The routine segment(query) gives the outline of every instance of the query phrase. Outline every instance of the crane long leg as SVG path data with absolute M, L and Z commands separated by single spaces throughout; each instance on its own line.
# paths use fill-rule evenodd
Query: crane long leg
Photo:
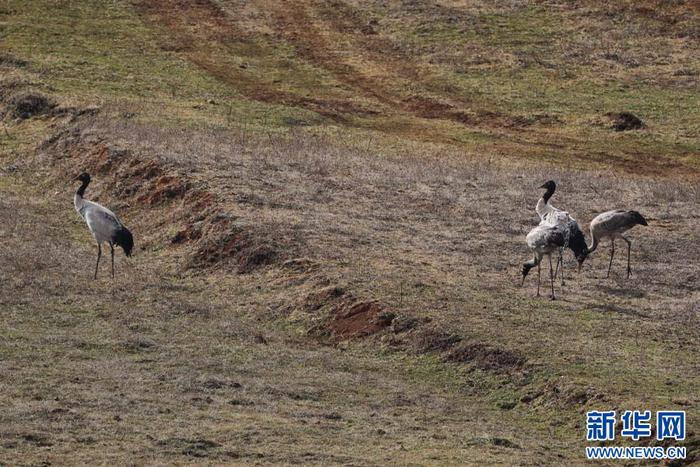
M 538 274 L 537 291 L 536 296 L 539 297 L 540 295 L 540 271 L 540 265 L 539 261 L 537 265 L 538 269 Z
M 606 277 L 607 278 L 609 277 L 613 259 L 614 254 L 615 250 L 614 237 L 611 241 L 611 253 L 608 271 Z
M 627 269 L 627 278 L 629 278 L 631 274 L 630 258 L 631 248 L 631 241 L 627 238 L 623 236 L 620 237 L 628 244 Z
M 560 249 L 559 254 L 554 275 L 554 276 L 556 280 L 557 274 L 560 270 L 561 272 L 561 285 L 564 286 L 565 284 L 564 274 L 563 257 L 563 253 Z M 561 264 L 561 269 L 560 267 Z
M 111 257 L 111 268 L 112 278 L 114 278 L 114 247 L 112 243 L 110 243 Z
M 554 269 L 552 264 L 551 253 L 547 256 L 549 257 L 550 271 L 550 275 L 551 293 L 551 297 L 549 297 L 553 300 L 555 299 L 554 290 L 554 277 L 555 279 L 554 273 Z
M 561 285 L 564 286 L 565 284 L 564 271 L 563 260 L 563 256 L 560 256 L 560 259 L 559 259 L 561 267 L 560 269 L 561 277 Z
M 101 256 L 101 246 L 99 242 L 98 245 L 98 252 L 96 266 L 95 265 L 94 279 L 97 279 L 97 275 L 99 263 Z

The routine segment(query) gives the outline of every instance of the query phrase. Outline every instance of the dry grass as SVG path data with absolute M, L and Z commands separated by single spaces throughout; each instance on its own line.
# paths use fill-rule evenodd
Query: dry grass
M 253 100 L 307 109 L 344 125 L 372 129 L 414 140 L 451 143 L 487 154 L 516 154 L 531 158 L 578 164 L 582 168 L 610 165 L 635 173 L 696 173 L 697 167 L 687 156 L 698 153 L 694 87 L 698 84 L 697 26 L 699 12 L 687 2 L 665 7 L 628 2 L 623 6 L 594 2 L 551 6 L 544 2 L 414 2 L 292 1 L 281 5 L 271 2 L 202 1 L 174 8 L 171 1 L 135 2 L 138 10 L 169 45 L 179 44 L 184 57 Z M 649 126 L 643 131 L 611 138 L 606 112 L 637 112 Z
M 430 358 L 378 352 L 362 345 L 329 349 L 277 320 L 275 307 L 302 277 L 270 270 L 247 275 L 208 274 L 182 277 L 168 252 L 155 245 L 139 251 L 131 262 L 117 257 L 117 281 L 106 279 L 104 266 L 99 281 L 89 280 L 94 252 L 85 229 L 68 203 L 68 185 L 50 178 L 39 160 L 24 160 L 22 173 L 12 169 L 19 162 L 3 155 L 0 213 L 3 228 L 0 355 L 3 374 L 0 454 L 4 462 L 70 464 L 103 462 L 160 464 L 213 462 L 218 463 L 390 464 L 461 463 L 481 458 L 509 461 L 532 455 L 501 444 L 515 434 L 468 401 L 459 390 L 458 373 Z M 120 208 L 120 212 L 134 230 L 141 245 L 158 234 L 154 211 Z M 91 194 L 113 207 L 123 200 L 109 198 L 99 178 Z M 27 195 L 27 185 L 37 192 L 51 190 L 52 196 Z M 26 128 L 19 127 L 16 134 L 27 137 Z
M 54 113 L 22 121 L 4 118 L 0 141 L 0 372 L 0 461 L 9 463 L 288 464 L 578 464 L 582 460 L 584 411 L 588 409 L 686 409 L 690 455 L 697 458 L 699 316 L 697 186 L 697 11 L 689 1 L 658 8 L 657 2 L 578 3 L 446 1 L 436 2 L 285 2 L 179 2 L 179 15 L 158 7 L 170 2 L 86 2 L 11 2 L 0 8 L 7 34 L 0 57 L 0 99 L 4 105 L 21 92 L 49 94 L 60 105 Z M 604 245 L 577 276 L 567 255 L 567 285 L 557 286 L 558 300 L 535 299 L 533 277 L 519 288 L 519 265 L 529 257 L 523 237 L 538 221 L 533 207 L 547 178 L 560 184 L 553 204 L 565 208 L 584 225 L 603 209 L 632 208 L 643 213 L 651 225 L 633 229 L 633 278 L 625 280 L 620 253 L 610 279 L 603 279 L 608 256 Z M 136 235 L 136 255 L 129 261 L 117 255 L 117 281 L 108 280 L 105 262 L 98 282 L 90 281 L 94 247 L 70 203 L 73 176 L 87 168 L 94 176 L 88 196 L 115 209 Z M 604 113 L 631 111 L 644 119 L 643 131 L 615 133 Z M 99 113 L 76 110 L 99 103 Z
M 273 341 L 288 333 L 306 343 L 326 321 L 338 302 L 333 299 L 309 306 L 323 288 L 334 284 L 361 300 L 375 300 L 400 323 L 378 334 L 376 342 L 391 355 L 429 355 L 462 364 L 451 383 L 465 403 L 478 404 L 483 417 L 494 422 L 507 412 L 512 430 L 537 422 L 531 435 L 498 434 L 534 452 L 544 433 L 563 446 L 556 453 L 576 460 L 580 455 L 580 411 L 587 407 L 613 406 L 685 407 L 692 421 L 697 391 L 695 354 L 698 342 L 696 256 L 697 224 L 693 213 L 699 197 L 695 185 L 644 178 L 619 177 L 605 173 L 547 169 L 473 160 L 445 149 L 439 157 L 419 154 L 419 145 L 411 157 L 380 150 L 370 151 L 298 131 L 282 136 L 263 136 L 228 130 L 161 130 L 107 117 L 83 121 L 44 151 L 64 178 L 87 167 L 97 174 L 90 196 L 130 214 L 142 250 L 135 264 L 152 271 L 150 263 L 171 267 L 143 282 L 132 273 L 132 281 L 150 283 L 160 298 L 161 283 L 175 281 L 179 297 L 197 295 L 188 284 L 223 280 L 238 291 L 241 282 L 254 289 L 253 296 L 215 286 L 193 309 L 211 310 L 220 299 L 222 310 L 232 309 L 230 293 L 243 303 L 254 296 L 256 306 L 242 314 L 261 323 L 276 323 L 288 331 L 272 328 Z M 651 226 L 634 230 L 634 277 L 626 281 L 619 262 L 611 280 L 601 279 L 607 259 L 604 248 L 590 259 L 582 276 L 574 276 L 572 260 L 567 262 L 568 281 L 555 303 L 533 298 L 533 282 L 519 289 L 519 265 L 529 256 L 522 237 L 537 222 L 532 208 L 540 192 L 535 187 L 550 176 L 561 184 L 556 200 L 583 223 L 604 209 L 631 206 L 645 214 Z M 171 176 L 181 177 L 192 190 L 204 190 L 211 196 L 200 211 L 190 209 L 187 194 L 144 209 L 134 203 L 154 188 L 148 177 L 135 191 L 121 190 L 118 176 L 135 167 L 134 160 L 155 161 Z M 222 249 L 209 269 L 187 269 L 191 256 L 210 251 L 204 246 L 228 241 L 232 232 L 254 237 L 262 232 L 263 244 L 275 250 L 270 262 L 255 265 L 248 275 L 228 276 L 225 271 L 241 271 L 236 258 L 232 266 Z M 203 235 L 178 246 L 168 246 L 177 233 L 197 223 L 219 223 L 225 218 L 224 229 L 203 228 Z M 105 170 L 102 148 L 104 141 L 114 157 Z M 224 316 L 204 312 L 213 325 Z M 558 429 L 552 431 L 543 420 L 554 418 Z M 125 339 L 129 352 L 142 347 Z M 159 298 L 155 301 L 166 310 L 173 307 Z M 342 407 L 345 403 L 334 399 L 328 407 Z M 60 197 L 68 199 L 71 191 L 66 188 Z M 305 258 L 289 264 L 286 258 Z

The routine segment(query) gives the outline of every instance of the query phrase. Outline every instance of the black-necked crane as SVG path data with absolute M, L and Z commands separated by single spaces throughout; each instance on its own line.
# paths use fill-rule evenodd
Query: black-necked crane
M 549 202 L 556 189 L 556 184 L 553 180 L 549 180 L 539 187 L 546 189 L 545 193 L 543 195 L 538 201 L 535 209 L 539 216 L 542 222 L 552 225 L 566 226 L 571 222 L 577 222 L 567 212 L 552 206 Z
M 588 250 L 583 233 L 576 224 L 574 229 L 570 231 L 566 231 L 559 226 L 553 226 L 543 222 L 528 233 L 526 240 L 528 247 L 533 251 L 533 259 L 524 263 L 522 267 L 522 286 L 528 273 L 534 266 L 538 266 L 538 275 L 537 296 L 539 296 L 540 282 L 541 273 L 540 268 L 541 261 L 544 256 L 548 256 L 550 264 L 551 295 L 550 299 L 555 299 L 554 288 L 554 279 L 556 275 L 552 267 L 551 254 L 557 250 L 561 255 L 562 249 L 567 247 L 572 250 L 577 259 L 580 270 L 581 265 L 585 260 L 588 254 Z
M 646 219 L 639 212 L 631 210 L 612 210 L 600 214 L 591 221 L 590 228 L 592 239 L 592 244 L 588 249 L 589 253 L 593 252 L 598 246 L 601 240 L 607 238 L 611 238 L 611 254 L 606 278 L 609 277 L 615 250 L 615 238 L 621 238 L 628 244 L 627 270 L 627 277 L 629 278 L 631 274 L 630 258 L 631 246 L 631 241 L 622 234 L 637 225 L 648 226 Z
M 552 265 L 551 254 L 558 251 L 560 252 L 564 245 L 565 240 L 561 229 L 551 226 L 541 224 L 529 232 L 526 238 L 527 245 L 533 251 L 533 259 L 522 264 L 522 281 L 521 286 L 524 285 L 525 278 L 533 267 L 537 266 L 538 272 L 537 291 L 536 296 L 540 295 L 541 270 L 540 265 L 542 259 L 545 255 L 549 257 L 550 271 L 551 295 L 550 297 L 553 301 L 555 297 L 554 290 L 554 273 Z
M 579 242 L 583 235 L 577 222 L 568 212 L 552 206 L 549 202 L 556 189 L 556 184 L 553 180 L 549 180 L 539 187 L 547 190 L 538 201 L 535 209 L 541 220 L 541 225 L 547 225 L 557 227 L 561 230 L 564 235 L 564 245 L 562 245 L 561 250 L 568 247 L 570 242 L 577 238 Z M 563 266 L 563 256 L 561 251 L 556 266 L 558 272 L 560 264 L 562 269 L 562 286 L 564 281 Z M 575 252 L 580 250 L 580 244 L 574 252 L 579 263 L 579 271 L 585 256 L 581 260 L 581 256 Z
M 133 248 L 133 237 L 131 233 L 115 214 L 108 209 L 94 202 L 88 201 L 83 198 L 85 191 L 91 180 L 89 173 L 83 173 L 76 178 L 81 184 L 74 196 L 74 205 L 76 210 L 85 221 L 98 246 L 97 260 L 94 275 L 94 279 L 96 279 L 101 255 L 101 243 L 108 243 L 110 246 L 111 254 L 112 278 L 114 278 L 114 245 L 122 247 L 126 256 L 130 256 Z

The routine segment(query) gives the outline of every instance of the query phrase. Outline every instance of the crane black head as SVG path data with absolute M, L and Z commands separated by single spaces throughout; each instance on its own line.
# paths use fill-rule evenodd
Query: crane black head
M 87 172 L 84 172 L 74 179 L 77 181 L 81 181 L 81 185 L 78 190 L 77 194 L 82 197 L 84 194 L 85 190 L 90 182 L 91 181 L 91 177 L 90 176 Z
M 543 197 L 546 203 L 549 199 L 550 199 L 554 192 L 555 192 L 556 186 L 555 182 L 553 180 L 549 180 L 539 187 L 547 190 L 543 196 Z
M 556 184 L 553 180 L 549 180 L 539 187 L 545 189 L 550 190 L 553 192 L 556 188 Z
M 578 271 L 581 272 L 582 265 L 589 255 L 589 249 L 588 249 L 583 231 L 579 228 L 578 224 L 573 224 L 570 229 L 568 244 L 568 248 L 571 249 L 575 256 L 578 263 Z
M 89 183 L 91 179 L 90 175 L 86 172 L 84 172 L 75 178 L 76 181 L 80 181 L 84 183 Z

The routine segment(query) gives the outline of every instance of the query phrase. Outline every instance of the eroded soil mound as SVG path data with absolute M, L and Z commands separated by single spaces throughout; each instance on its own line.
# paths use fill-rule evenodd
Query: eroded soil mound
M 520 402 L 534 406 L 557 407 L 583 406 L 592 401 L 600 401 L 605 400 L 605 395 L 594 388 L 590 386 L 585 386 L 580 384 L 563 378 L 549 380 L 537 389 L 533 389 L 522 396 Z
M 622 112 L 616 113 L 610 112 L 605 115 L 611 120 L 611 128 L 617 131 L 624 131 L 635 130 L 644 128 L 644 124 L 641 119 L 629 112 Z
M 449 333 L 432 328 L 419 332 L 416 338 L 416 348 L 419 353 L 436 352 L 442 352 L 447 351 L 457 344 L 462 341 L 462 337 L 458 335 Z
M 188 235 L 194 240 L 198 240 L 196 247 L 187 264 L 188 268 L 200 268 L 221 265 L 233 264 L 239 273 L 248 273 L 261 266 L 268 265 L 278 262 L 282 258 L 281 249 L 277 246 L 274 237 L 256 228 L 237 223 L 233 216 L 218 214 L 198 223 L 199 227 L 189 226 L 182 234 L 178 233 L 176 238 L 183 238 Z
M 11 117 L 24 120 L 35 116 L 48 114 L 57 106 L 54 102 L 42 94 L 31 92 L 20 92 L 9 97 L 5 106 L 4 114 Z
M 332 337 L 339 339 L 369 336 L 376 333 L 389 326 L 395 317 L 392 313 L 384 311 L 382 307 L 376 302 L 358 302 L 351 304 L 344 304 L 334 309 L 330 319 L 327 323 L 327 328 L 330 332 Z
M 169 206 L 167 219 L 152 218 L 150 228 L 154 231 L 152 242 L 160 243 L 166 241 L 172 245 L 187 246 L 187 252 L 184 264 L 185 269 L 195 269 L 233 266 L 236 272 L 247 273 L 261 266 L 273 264 L 286 258 L 281 252 L 293 251 L 270 226 L 258 226 L 242 223 L 233 215 L 222 211 L 222 207 L 216 195 L 206 190 L 196 188 L 187 174 L 154 158 L 138 155 L 129 150 L 113 147 L 88 129 L 78 125 L 58 133 L 43 144 L 41 148 L 51 154 L 52 159 L 66 162 L 64 169 L 68 178 L 72 178 L 77 172 L 87 171 L 99 178 L 100 183 L 94 187 L 93 196 L 100 197 L 99 189 L 106 190 L 124 206 L 138 206 L 152 208 Z M 156 233 L 160 224 L 166 225 L 175 223 L 184 226 L 173 236 L 163 238 Z

